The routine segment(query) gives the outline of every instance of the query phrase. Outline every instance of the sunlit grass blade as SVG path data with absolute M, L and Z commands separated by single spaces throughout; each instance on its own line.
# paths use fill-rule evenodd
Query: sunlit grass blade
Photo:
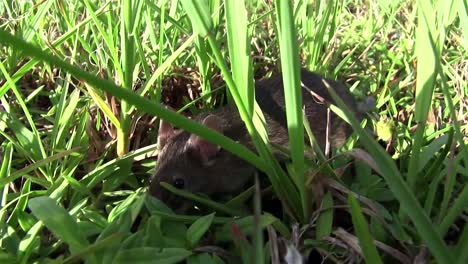
M 121 59 L 121 66 L 123 75 L 122 84 L 123 88 L 131 90 L 133 89 L 133 75 L 136 63 L 135 57 L 135 34 L 134 29 L 139 27 L 138 23 L 142 20 L 137 20 L 135 15 L 140 11 L 142 6 L 140 1 L 122 0 L 122 4 L 120 20 L 120 29 Z M 120 103 L 120 126 L 117 130 L 117 152 L 118 156 L 122 156 L 129 151 L 129 138 L 131 122 L 131 112 L 129 111 L 130 105 L 123 99 Z
M 69 128 L 70 122 L 71 124 L 73 114 L 80 100 L 78 89 L 71 92 L 73 93 L 68 94 L 68 81 L 63 88 L 63 92 L 62 92 L 56 112 L 55 119 L 58 125 L 54 126 L 52 134 L 54 139 L 53 146 L 58 147 L 63 145 L 66 136 L 65 130 Z
M 458 1 L 459 6 L 458 9 L 458 14 L 460 19 L 460 23 L 464 37 L 463 40 L 465 50 L 468 50 L 468 38 L 465 36 L 468 36 L 468 1 L 465 1 L 462 0 Z
M 196 37 L 196 35 L 192 35 L 175 51 L 167 58 L 164 61 L 153 73 L 150 78 L 146 81 L 143 87 L 139 92 L 140 96 L 144 96 L 152 87 L 157 80 L 161 78 L 161 76 L 174 62 L 193 42 Z M 135 107 L 133 104 L 130 109 L 130 113 L 134 111 Z
M 359 244 L 362 250 L 366 263 L 374 263 L 378 264 L 383 262 L 382 261 L 378 253 L 374 243 L 374 240 L 369 230 L 368 224 L 366 222 L 360 206 L 358 202 L 354 196 L 350 195 L 348 197 L 348 203 L 350 206 L 350 210 L 352 218 L 353 225 L 359 239 Z
M 47 0 L 49 1 L 44 1 L 44 3 L 38 6 L 38 10 L 33 16 L 31 19 L 27 20 L 29 23 L 24 26 L 24 34 L 23 36 L 26 41 L 31 41 L 38 30 L 41 26 L 42 22 L 48 11 L 50 9 L 54 2 L 53 0 Z
M 250 36 L 248 36 L 247 27 L 247 23 L 248 23 L 244 0 L 239 1 L 235 0 L 227 0 L 225 5 L 229 54 L 231 59 L 231 66 L 232 76 L 244 104 L 249 115 L 252 115 L 254 98 L 254 88 L 252 68 L 252 62 L 250 54 Z
M 214 59 L 219 68 L 229 90 L 237 106 L 240 115 L 246 126 L 247 130 L 251 136 L 254 143 L 261 157 L 262 161 L 265 161 L 264 171 L 268 174 L 273 185 L 280 198 L 287 202 L 286 204 L 291 207 L 292 212 L 297 216 L 302 216 L 300 205 L 297 201 L 300 201 L 295 187 L 291 181 L 286 175 L 272 154 L 271 150 L 263 141 L 249 116 L 245 105 L 243 104 L 242 99 L 229 71 L 224 58 L 220 51 L 219 45 L 212 35 L 208 34 L 206 37 L 213 53 Z M 203 26 L 203 28 L 195 29 L 207 33 L 208 28 L 204 27 L 212 24 L 202 22 L 206 18 L 201 18 L 197 16 L 207 16 L 207 14 L 199 14 L 200 10 L 188 10 L 195 4 L 190 4 L 184 7 L 188 13 L 194 25 Z M 191 1 L 187 0 L 185 3 Z
M 32 135 L 31 133 L 32 138 L 28 139 L 33 142 L 32 147 L 35 147 L 31 150 L 32 158 L 36 160 L 46 157 L 46 152 L 41 140 L 40 136 L 32 116 L 25 102 L 21 93 L 16 85 L 11 78 L 6 69 L 0 60 L 0 70 L 5 78 L 7 82 L 14 94 L 18 103 L 21 107 L 22 110 L 31 129 Z
M 5 147 L 5 150 L 1 161 L 0 174 L 0 180 L 5 178 L 10 174 L 13 150 L 14 150 L 11 142 L 8 142 Z M 1 193 L 4 198 L 9 192 L 9 187 L 2 184 L 0 184 L 0 188 L 3 189 Z M 6 216 L 7 211 L 1 210 L 0 211 L 0 220 L 4 221 Z M 6 208 L 7 200 L 3 199 L 1 199 L 1 204 L 0 204 L 2 208 Z
M 322 51 L 327 49 L 330 44 L 331 40 L 335 33 L 338 7 L 341 4 L 337 1 L 314 1 L 316 2 L 310 1 L 305 1 L 307 16 L 303 19 L 305 24 L 304 30 L 305 40 L 306 41 L 305 50 L 307 53 L 307 58 L 306 62 L 307 68 L 314 71 L 316 70 L 320 71 L 324 65 L 321 61 L 323 57 Z
M 409 217 L 413 222 L 418 233 L 425 242 L 437 261 L 441 263 L 452 263 L 453 257 L 450 253 L 441 236 L 431 222 L 428 216 L 427 216 L 411 190 L 402 177 L 398 169 L 392 159 L 378 143 L 367 134 L 342 100 L 330 86 L 327 82 L 325 85 L 339 107 L 345 112 L 352 127 L 358 134 L 363 144 L 369 153 L 374 159 L 381 172 L 384 179 L 392 192 L 399 201 L 402 209 Z
M 117 50 L 117 48 L 114 41 L 110 35 L 109 35 L 101 24 L 101 22 L 97 16 L 97 13 L 93 8 L 91 4 L 88 0 L 84 0 L 84 3 L 91 17 L 95 27 L 97 28 L 99 35 L 102 39 L 106 45 L 106 46 L 109 50 L 110 55 L 112 59 L 113 64 L 111 65 L 115 71 L 118 76 L 119 79 L 122 80 L 124 79 L 123 72 L 123 70 L 119 63 L 119 58 Z
M 94 101 L 97 105 L 110 121 L 116 128 L 117 129 L 121 129 L 120 121 L 119 120 L 114 114 L 112 110 L 109 106 L 94 90 L 90 85 L 86 84 L 85 84 L 89 94 Z
M 436 60 L 435 56 L 439 56 L 439 52 L 433 52 L 432 47 L 430 43 L 436 41 L 431 38 L 430 32 L 434 37 L 436 32 L 435 25 L 431 27 L 432 24 L 428 24 L 427 21 L 435 21 L 434 11 L 432 13 L 432 1 L 418 0 L 418 26 L 416 30 L 416 47 L 415 51 L 417 59 L 416 101 L 415 112 L 415 119 L 419 124 L 414 135 L 413 145 L 409 163 L 408 180 L 409 186 L 412 190 L 417 183 L 418 167 L 420 152 L 423 142 L 424 132 L 426 128 L 426 122 L 429 109 L 432 102 L 433 91 L 435 83 L 436 74 L 435 67 Z M 440 35 L 443 33 L 439 31 Z
M 291 150 L 291 156 L 294 168 L 294 181 L 299 191 L 301 202 L 303 221 L 309 217 L 309 206 L 306 193 L 304 171 L 304 134 L 302 108 L 302 93 L 299 58 L 296 29 L 294 23 L 292 8 L 292 3 L 288 1 L 276 1 L 275 5 L 277 9 L 277 24 L 279 35 L 279 40 L 282 74 L 283 78 L 285 101 L 288 130 L 289 142 L 289 146 Z
M 463 210 L 464 205 L 468 200 L 468 189 L 466 185 L 457 198 L 455 198 L 455 204 L 449 209 L 448 209 L 449 200 L 454 199 L 452 195 L 455 188 L 455 171 L 451 168 L 446 177 L 446 181 L 441 209 L 439 211 L 439 219 L 443 217 L 440 227 L 441 235 L 444 235 L 448 230 L 451 224 L 453 223 Z M 468 151 L 464 139 L 465 136 L 461 133 L 462 129 L 459 123 L 460 122 L 457 116 L 453 101 L 449 91 L 446 78 L 443 71 L 441 58 L 439 54 L 444 39 L 442 35 L 438 43 L 431 41 L 428 43 L 431 47 L 431 51 L 435 60 L 435 69 L 436 71 L 442 79 L 442 89 L 451 116 L 454 129 L 454 133 L 458 143 L 461 158 L 466 164 L 468 161 Z M 455 159 L 450 158 L 448 167 L 453 168 L 456 164 Z M 430 41 L 434 39 L 434 32 L 428 32 Z M 450 12 L 450 8 L 446 8 L 444 12 Z M 429 25 L 430 21 L 426 18 L 425 22 Z M 450 15 L 446 15 L 447 18 Z
M 49 157 L 45 159 L 37 161 L 37 162 L 22 169 L 18 170 L 14 172 L 8 177 L 1 179 L 0 180 L 0 186 L 2 186 L 19 178 L 31 171 L 49 163 L 52 161 L 56 160 L 75 152 L 80 149 L 78 148 L 80 147 L 76 147 L 69 150 L 63 151 Z
M 164 0 L 160 2 L 159 17 L 160 15 L 159 28 L 159 42 L 158 44 L 160 48 L 159 47 L 157 66 L 158 70 L 160 68 L 162 63 L 163 63 L 163 59 L 164 49 L 161 47 L 164 47 L 165 41 L 166 29 L 165 25 L 166 9 L 166 1 Z M 162 85 L 162 76 L 160 76 L 157 80 L 157 84 L 155 94 L 155 100 L 159 103 L 161 99 Z M 144 59 L 141 61 L 145 61 Z
M 193 28 L 200 36 L 204 37 L 209 34 L 212 28 L 212 24 L 211 17 L 209 12 L 208 1 L 204 0 L 197 1 L 191 0 L 182 0 L 181 2 L 184 8 L 191 19 L 192 24 Z
M 38 235 L 42 229 L 43 225 L 41 222 L 37 222 L 27 231 L 26 235 L 19 245 L 19 256 L 17 256 L 21 259 L 22 263 L 26 263 L 30 256 L 34 251 L 36 246 Z
M 90 22 L 93 19 L 90 17 L 86 17 L 81 21 L 71 28 L 65 33 L 50 44 L 54 48 L 59 46 L 69 39 L 81 28 Z M 35 66 L 40 60 L 33 58 L 26 63 L 10 77 L 16 82 Z M 0 91 L 0 97 L 2 97 L 7 90 L 8 92 L 9 86 L 8 82 L 1 86 Z M 95 12 L 97 16 L 101 15 L 107 7 L 108 3 L 104 5 Z M 45 47 L 43 50 L 47 50 Z
M 261 170 L 265 172 L 265 165 L 263 161 L 259 159 L 256 155 L 245 147 L 236 143 L 232 140 L 199 124 L 194 121 L 184 117 L 142 97 L 130 91 L 123 89 L 111 82 L 99 78 L 94 75 L 81 70 L 78 68 L 67 63 L 60 59 L 45 52 L 34 46 L 29 44 L 18 38 L 0 29 L 0 43 L 11 45 L 15 45 L 19 49 L 20 49 L 26 54 L 38 58 L 51 64 L 53 64 L 71 73 L 76 77 L 84 80 L 92 86 L 103 90 L 119 98 L 124 98 L 130 103 L 134 104 L 140 110 L 150 114 L 156 115 L 165 120 L 187 131 L 203 137 L 218 145 L 222 146 L 236 155 L 245 159 Z

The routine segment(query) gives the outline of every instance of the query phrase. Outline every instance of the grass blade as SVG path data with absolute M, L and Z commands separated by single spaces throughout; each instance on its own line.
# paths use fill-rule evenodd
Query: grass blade
M 367 134 L 342 100 L 326 82 L 325 85 L 337 104 L 346 114 L 354 130 L 358 133 L 362 143 L 370 154 L 374 159 L 381 171 L 382 175 L 392 192 L 399 201 L 402 209 L 409 216 L 422 239 L 428 246 L 431 252 L 439 263 L 453 263 L 453 257 L 450 253 L 442 238 L 433 225 L 409 187 L 403 180 L 402 176 L 392 159 L 378 143 Z
M 350 206 L 353 225 L 359 239 L 359 243 L 363 253 L 366 263 L 372 263 L 381 264 L 382 261 L 379 255 L 375 246 L 373 237 L 370 233 L 368 225 L 366 222 L 360 206 L 356 199 L 353 195 L 348 195 L 348 203 Z
M 74 219 L 62 208 L 57 205 L 55 201 L 48 197 L 44 196 L 30 199 L 29 206 L 33 214 L 40 219 L 43 223 L 55 236 L 59 237 L 68 244 L 72 253 L 78 252 L 86 248 L 89 244 L 85 237 L 83 237 Z
M 303 220 L 307 219 L 310 215 L 305 185 L 304 166 L 304 132 L 302 114 L 302 94 L 301 89 L 299 56 L 296 31 L 294 23 L 292 8 L 292 2 L 288 1 L 280 1 L 278 0 L 274 2 L 277 9 L 277 24 L 279 35 L 279 41 L 284 89 L 286 112 L 289 140 L 289 144 L 291 151 L 291 156 L 294 168 L 294 181 L 299 191 L 301 202 Z

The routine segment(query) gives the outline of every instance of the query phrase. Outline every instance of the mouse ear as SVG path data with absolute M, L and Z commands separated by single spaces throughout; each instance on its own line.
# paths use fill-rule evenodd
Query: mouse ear
M 157 142 L 158 149 L 162 149 L 167 142 L 171 137 L 175 135 L 175 131 L 173 126 L 169 123 L 161 119 L 160 120 Z
M 205 165 L 210 165 L 210 163 L 220 150 L 220 147 L 194 134 L 192 134 L 189 139 L 186 146 L 191 149 L 197 151 L 197 153 Z M 211 114 L 203 118 L 202 124 L 218 132 L 222 132 L 223 119 L 219 117 Z

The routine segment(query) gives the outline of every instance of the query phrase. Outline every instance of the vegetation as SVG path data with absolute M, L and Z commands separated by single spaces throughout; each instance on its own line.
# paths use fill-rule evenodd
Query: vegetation
M 5 263 L 141 263 L 263 263 L 278 263 L 287 252 L 290 263 L 301 258 L 309 261 L 386 263 L 403 262 L 467 263 L 468 259 L 468 168 L 468 114 L 468 0 L 370 1 L 348 0 L 337 1 L 193 0 L 153 1 L 45 0 L 41 1 L 2 1 L 0 5 L 0 140 L 2 154 L 0 173 L 1 200 L 0 219 L 0 262 Z M 236 197 L 224 197 L 223 202 L 175 190 L 179 194 L 197 201 L 198 215 L 179 215 L 146 192 L 149 176 L 154 172 L 158 117 L 201 136 L 244 158 L 258 168 L 260 182 L 272 184 L 260 193 L 254 186 Z M 353 117 L 340 101 L 331 108 L 351 123 L 355 132 L 345 145 L 329 157 L 302 141 L 304 132 L 299 94 L 299 69 L 301 65 L 330 78 L 340 80 L 361 100 L 372 94 L 376 105 L 368 114 L 369 131 Z M 291 163 L 283 167 L 274 159 L 253 99 L 254 79 L 270 76 L 273 72 L 282 72 L 286 91 Z M 162 105 L 169 105 L 188 116 L 222 105 L 226 99 L 235 102 L 258 151 L 254 152 Z M 303 151 L 315 151 L 315 159 L 306 163 Z

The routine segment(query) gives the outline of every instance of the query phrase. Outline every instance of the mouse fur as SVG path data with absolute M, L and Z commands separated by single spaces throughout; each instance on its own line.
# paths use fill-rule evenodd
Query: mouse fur
M 174 129 L 172 125 L 161 120 L 158 135 L 158 158 L 155 174 L 150 177 L 149 193 L 178 211 L 183 211 L 190 206 L 184 199 L 173 194 L 160 186 L 159 182 L 166 182 L 178 188 L 194 193 L 200 193 L 208 195 L 221 194 L 234 194 L 240 192 L 247 182 L 252 178 L 255 168 L 247 162 L 223 149 L 189 132 Z M 343 100 L 351 111 L 360 119 L 360 114 L 355 100 L 348 90 L 338 82 L 326 79 L 315 73 L 302 68 L 301 73 L 303 105 L 309 124 L 320 147 L 324 149 L 326 140 L 327 116 L 327 104 L 334 102 L 322 81 L 326 80 Z M 266 120 L 269 138 L 272 143 L 287 147 L 288 143 L 288 136 L 282 76 L 278 74 L 268 79 L 257 81 L 255 86 L 256 100 L 262 110 Z M 250 137 L 234 103 L 194 116 L 195 120 L 254 150 Z M 332 147 L 339 147 L 344 143 L 352 131 L 351 127 L 331 111 L 331 128 L 329 134 L 330 143 Z M 312 96 L 309 90 L 313 91 L 317 96 Z

